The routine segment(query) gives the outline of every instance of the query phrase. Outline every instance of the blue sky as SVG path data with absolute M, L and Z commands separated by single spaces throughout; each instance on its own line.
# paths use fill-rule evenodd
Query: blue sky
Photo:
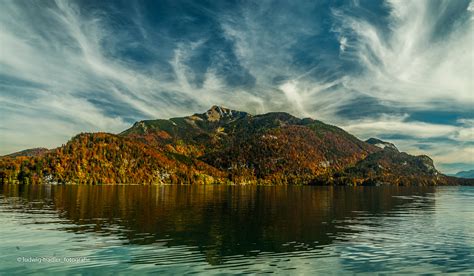
M 138 120 L 182 116 L 204 111 L 215 104 L 256 114 L 272 111 L 285 111 L 301 117 L 312 117 L 341 127 L 361 138 L 378 137 L 393 142 L 403 151 L 431 156 L 440 170 L 448 173 L 474 168 L 474 97 L 473 93 L 474 65 L 473 43 L 474 3 L 469 1 L 263 1 L 46 1 L 4 0 L 0 15 L 0 154 L 38 146 L 57 147 L 77 133 L 88 131 L 120 132 Z

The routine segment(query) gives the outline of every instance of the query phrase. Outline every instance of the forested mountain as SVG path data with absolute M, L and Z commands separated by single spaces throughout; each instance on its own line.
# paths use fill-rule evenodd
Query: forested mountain
M 385 184 L 402 185 L 431 185 L 458 184 L 454 179 L 441 174 L 434 168 L 432 160 L 426 156 L 413 156 L 398 151 L 394 145 L 377 139 L 362 141 L 341 129 L 310 118 L 300 119 L 286 113 L 269 113 L 261 115 L 254 115 L 213 105 L 206 113 L 165 120 L 150 120 L 137 122 L 132 127 L 117 135 L 105 133 L 85 133 L 77 135 L 66 144 L 54 150 L 42 150 L 35 154 L 12 154 L 0 158 L 0 177 L 2 182 L 41 183 L 114 184 L 119 183 L 133 184 L 188 183 L 204 184 L 215 183 L 260 184 L 375 185 Z

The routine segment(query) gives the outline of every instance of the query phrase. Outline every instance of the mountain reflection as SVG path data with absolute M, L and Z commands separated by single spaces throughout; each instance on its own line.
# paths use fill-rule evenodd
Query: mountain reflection
M 346 226 L 363 212 L 373 216 L 379 216 L 402 209 L 414 203 L 416 195 L 424 196 L 435 191 L 435 187 L 323 187 L 289 186 L 143 186 L 136 185 L 124 186 L 35 186 L 5 185 L 1 188 L 1 194 L 7 198 L 19 197 L 24 212 L 31 212 L 37 209 L 51 208 L 57 211 L 59 217 L 65 220 L 63 230 L 75 232 L 95 232 L 104 235 L 115 235 L 126 244 L 152 244 L 158 242 L 169 247 L 186 245 L 195 247 L 205 255 L 209 264 L 220 264 L 224 256 L 239 255 L 250 256 L 265 252 L 282 252 L 303 251 L 329 245 L 349 231 L 358 231 Z M 435 205 L 433 197 L 425 197 L 425 203 L 417 205 L 426 212 Z

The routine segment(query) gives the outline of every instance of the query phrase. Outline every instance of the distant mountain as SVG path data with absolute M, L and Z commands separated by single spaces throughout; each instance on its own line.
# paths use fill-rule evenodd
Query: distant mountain
M 218 106 L 214 106 L 205 113 L 176 118 L 140 121 L 118 135 L 103 133 L 86 133 L 75 136 L 67 144 L 38 156 L 12 155 L 0 158 L 0 178 L 3 183 L 21 182 L 26 183 L 81 183 L 90 184 L 113 183 L 200 183 L 275 184 L 354 185 L 435 185 L 458 184 L 455 179 L 440 174 L 435 168 L 431 159 L 426 156 L 412 156 L 406 153 L 400 153 L 393 144 L 373 138 L 365 142 L 337 127 L 309 118 L 299 119 L 287 113 L 279 112 L 255 115 Z
M 47 148 L 31 148 L 33 149 L 28 149 L 17 152 L 10 154 L 4 156 L 7 157 L 17 157 L 21 156 L 32 157 L 39 156 L 43 155 L 49 151 Z
M 469 170 L 467 171 L 461 171 L 455 174 L 454 176 L 460 178 L 474 179 L 474 170 Z

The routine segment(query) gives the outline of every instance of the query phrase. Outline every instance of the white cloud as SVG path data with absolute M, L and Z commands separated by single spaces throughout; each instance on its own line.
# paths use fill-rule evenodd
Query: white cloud
M 364 92 L 373 97 L 392 101 L 404 106 L 426 106 L 430 101 L 443 99 L 463 103 L 474 104 L 473 87 L 474 75 L 474 56 L 472 35 L 474 31 L 472 22 L 460 18 L 456 23 L 452 23 L 445 18 L 454 5 L 459 4 L 452 1 L 441 1 L 437 11 L 432 10 L 433 1 L 395 1 L 388 1 L 391 11 L 388 19 L 390 26 L 389 30 L 379 27 L 360 17 L 351 16 L 349 12 L 341 10 L 334 10 L 334 15 L 339 23 L 335 29 L 343 37 L 348 37 L 344 48 L 350 47 L 351 51 L 345 51 L 345 57 L 353 59 L 364 67 L 365 71 L 361 77 L 353 78 L 346 84 L 350 87 Z M 454 24 L 451 30 L 447 24 Z M 442 34 L 447 29 L 448 33 Z
M 383 135 L 404 135 L 419 138 L 448 138 L 460 142 L 467 142 L 474 141 L 474 135 L 472 126 L 459 126 L 421 122 L 417 121 L 407 121 L 408 115 L 401 116 L 385 115 L 381 117 L 358 120 L 347 121 L 345 125 L 340 126 L 349 132 L 364 138 L 375 137 Z
M 340 36 L 339 39 L 340 47 L 340 51 L 343 52 L 345 51 L 348 46 L 347 37 L 343 36 Z
M 300 91 L 297 86 L 295 81 L 290 81 L 285 83 L 279 87 L 286 97 L 289 103 L 293 104 L 300 112 L 305 113 L 304 109 L 302 100 L 303 101 L 302 97 L 299 92 Z
M 431 124 L 420 122 L 406 122 L 405 119 L 409 116 L 396 116 L 386 115 L 382 117 L 350 121 L 348 124 L 342 127 L 349 132 L 359 135 L 370 136 L 376 136 L 382 134 L 409 134 L 410 136 L 422 138 L 439 137 L 450 135 L 454 133 L 457 129 L 456 127 L 448 125 Z

